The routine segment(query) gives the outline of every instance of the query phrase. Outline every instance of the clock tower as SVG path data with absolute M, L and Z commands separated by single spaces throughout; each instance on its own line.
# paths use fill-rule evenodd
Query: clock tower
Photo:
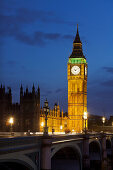
M 69 120 L 68 127 L 71 131 L 77 132 L 81 132 L 84 128 L 85 127 L 85 123 L 83 119 L 83 116 L 84 112 L 87 112 L 87 64 L 85 56 L 83 55 L 82 44 L 81 40 L 80 39 L 78 29 L 78 24 L 77 26 L 77 31 L 75 39 L 73 43 L 73 49 L 72 53 L 69 58 L 68 63 L 68 68 L 67 72 L 68 76 L 68 113 Z M 87 127 L 87 123 L 86 121 L 86 125 Z

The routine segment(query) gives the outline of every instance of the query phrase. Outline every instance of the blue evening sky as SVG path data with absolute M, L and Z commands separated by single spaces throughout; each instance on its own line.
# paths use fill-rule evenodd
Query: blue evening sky
M 6 92 L 9 85 L 12 88 L 13 102 L 19 102 L 19 91 L 21 82 L 25 90 L 27 85 L 31 92 L 33 82 L 36 88 L 39 86 L 41 91 L 41 103 L 42 107 L 46 96 L 52 109 L 55 102 L 59 102 L 60 108 L 67 112 L 67 64 L 68 58 L 72 51 L 73 43 L 76 34 L 77 24 L 78 22 L 80 38 L 83 44 L 83 51 L 88 63 L 88 112 L 91 114 L 96 114 L 108 116 L 113 114 L 113 0 L 39 0 L 0 0 L 0 71 L 0 81 L 6 88 Z

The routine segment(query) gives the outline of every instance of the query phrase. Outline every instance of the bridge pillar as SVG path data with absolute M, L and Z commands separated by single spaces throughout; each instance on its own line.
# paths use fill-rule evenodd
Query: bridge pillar
M 51 137 L 49 136 L 43 136 L 41 150 L 41 170 L 51 170 L 51 143 L 52 145 Z
M 103 133 L 101 138 L 102 152 L 102 167 L 101 165 L 102 169 L 101 167 L 102 170 L 107 170 L 107 157 L 106 144 L 106 134 Z
M 83 163 L 82 164 L 83 168 L 81 169 L 85 170 L 89 170 L 90 168 L 90 163 L 89 150 L 89 136 L 90 135 L 86 134 L 82 137 L 84 138 L 83 141 Z
M 111 158 L 111 165 L 113 170 L 113 139 L 111 142 L 111 155 L 112 153 Z

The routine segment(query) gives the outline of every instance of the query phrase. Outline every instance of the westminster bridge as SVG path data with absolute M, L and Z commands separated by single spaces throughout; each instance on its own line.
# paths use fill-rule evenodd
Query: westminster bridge
M 84 170 L 88 169 L 92 170 L 96 169 L 97 170 L 112 170 L 113 168 L 113 134 L 100 133 L 97 133 L 93 134 L 83 134 L 61 135 L 54 135 L 48 136 L 50 135 L 29 136 L 7 137 L 1 137 L 0 140 L 0 169 L 7 170 L 7 169 L 16 170 L 20 169 L 31 170 L 70 170 Z

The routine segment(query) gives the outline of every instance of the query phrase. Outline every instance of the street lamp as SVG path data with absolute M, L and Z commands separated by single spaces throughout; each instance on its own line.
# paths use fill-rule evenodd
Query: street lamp
M 60 131 L 61 133 L 63 128 L 61 124 L 60 126 Z
M 44 122 L 41 122 L 41 128 L 43 133 L 43 131 L 44 127 L 43 129 L 44 125 Z
M 44 126 L 44 122 L 41 122 L 41 126 L 43 127 Z
M 74 132 L 74 129 L 72 129 L 72 132 Z
M 48 135 L 48 131 L 47 122 L 47 116 L 49 112 L 48 102 L 46 98 L 46 101 L 44 103 L 44 107 L 43 108 L 45 115 L 45 124 L 44 131 L 44 135 Z
M 103 129 L 104 132 L 104 129 L 105 117 L 102 117 Z
M 14 122 L 14 118 L 12 116 L 9 120 L 10 126 L 11 124 L 11 130 L 10 128 L 12 134 L 12 126 Z
M 60 129 L 61 131 L 63 127 L 61 126 L 63 125 L 60 125 Z
M 105 117 L 102 117 L 102 121 L 104 125 L 105 122 Z
M 87 112 L 84 112 L 83 118 L 85 121 L 85 135 L 86 133 L 86 124 L 87 116 Z

